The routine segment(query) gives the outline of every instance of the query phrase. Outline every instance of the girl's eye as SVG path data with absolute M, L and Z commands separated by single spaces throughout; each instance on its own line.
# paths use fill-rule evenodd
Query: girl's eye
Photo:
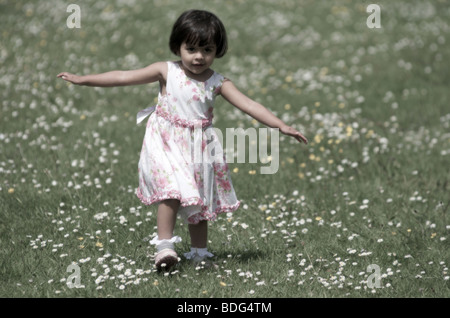
M 214 48 L 212 47 L 208 47 L 200 49 L 198 49 L 194 47 L 186 47 L 186 50 L 190 53 L 194 53 L 198 51 L 198 50 L 202 50 L 204 52 L 208 54 L 213 52 L 214 50 Z

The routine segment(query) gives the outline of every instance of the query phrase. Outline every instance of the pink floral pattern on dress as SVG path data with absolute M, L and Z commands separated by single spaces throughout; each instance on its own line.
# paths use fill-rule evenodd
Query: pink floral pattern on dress
M 144 138 L 138 167 L 139 185 L 136 194 L 143 204 L 150 205 L 168 199 L 177 199 L 182 203 L 178 213 L 186 222 L 195 224 L 203 220 L 215 220 L 218 214 L 225 212 L 232 212 L 239 208 L 240 203 L 237 199 L 231 180 L 229 170 L 224 158 L 221 162 L 215 162 L 211 156 L 208 148 L 212 147 L 223 152 L 222 147 L 212 125 L 214 100 L 220 93 L 220 88 L 225 78 L 216 72 L 206 82 L 200 82 L 187 77 L 177 62 L 168 62 L 168 70 L 166 88 L 166 95 L 159 95 L 155 112 L 149 117 Z M 200 130 L 201 143 L 195 141 Z

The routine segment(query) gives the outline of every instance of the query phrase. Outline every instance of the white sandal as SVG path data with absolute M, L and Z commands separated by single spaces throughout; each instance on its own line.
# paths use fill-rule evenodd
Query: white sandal
M 159 240 L 158 236 L 155 236 L 150 242 L 151 245 L 156 245 L 158 251 L 155 256 L 155 265 L 158 270 L 168 270 L 179 262 L 178 256 L 173 247 L 173 244 L 181 242 L 181 238 L 177 236 L 172 237 L 171 239 L 167 239 Z
M 167 248 L 158 252 L 155 257 L 155 265 L 158 270 L 168 270 L 174 266 L 178 263 L 178 256 L 176 252 L 172 249 Z

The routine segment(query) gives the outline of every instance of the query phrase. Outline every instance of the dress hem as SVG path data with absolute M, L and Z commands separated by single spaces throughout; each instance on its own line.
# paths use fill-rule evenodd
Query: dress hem
M 208 206 L 205 205 L 202 199 L 198 197 L 194 197 L 183 199 L 180 192 L 175 190 L 170 191 L 166 192 L 162 192 L 154 195 L 150 197 L 145 197 L 139 187 L 136 192 L 137 196 L 143 204 L 147 205 L 151 205 L 158 202 L 169 199 L 174 199 L 179 200 L 182 207 L 193 206 L 197 205 L 201 207 L 201 211 L 187 218 L 188 223 L 193 224 L 198 224 L 199 222 L 204 220 L 209 221 L 215 221 L 218 214 L 232 212 L 236 211 L 240 205 L 240 201 L 238 201 L 232 205 L 228 205 L 220 206 L 212 212 L 208 212 Z

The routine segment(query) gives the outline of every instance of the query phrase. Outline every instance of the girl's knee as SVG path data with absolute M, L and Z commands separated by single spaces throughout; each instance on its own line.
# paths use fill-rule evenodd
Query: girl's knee
M 161 201 L 160 205 L 161 204 L 162 204 L 170 206 L 178 206 L 180 205 L 180 201 L 177 199 L 168 199 Z
M 193 224 L 193 223 L 187 225 L 192 229 L 198 229 L 202 228 L 207 227 L 207 225 L 208 221 L 206 220 L 202 220 L 197 223 Z

